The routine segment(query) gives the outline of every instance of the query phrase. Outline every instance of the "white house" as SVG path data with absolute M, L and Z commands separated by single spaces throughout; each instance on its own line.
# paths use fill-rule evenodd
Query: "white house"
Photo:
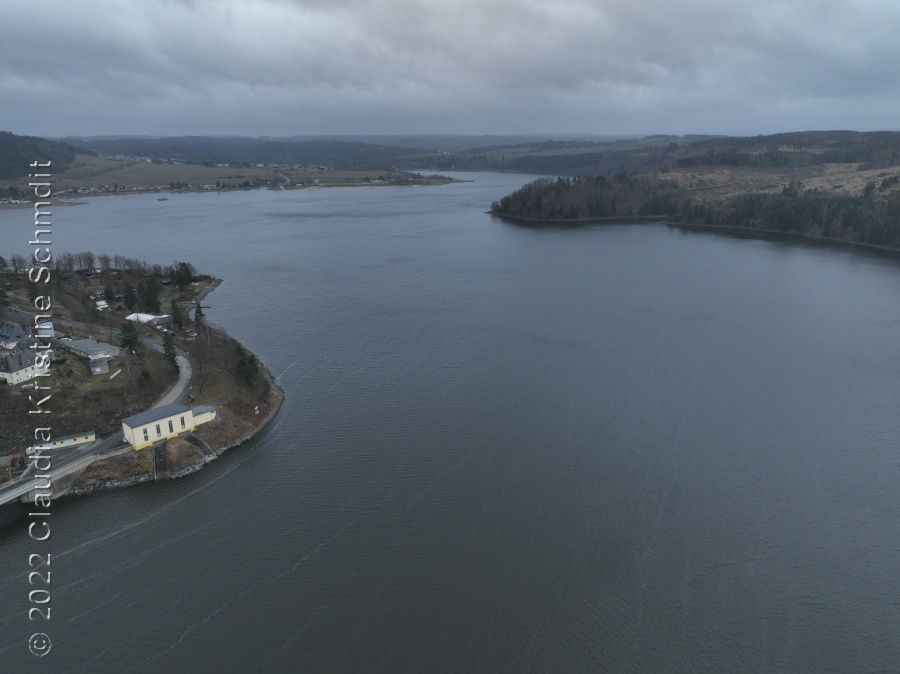
M 14 385 L 26 382 L 42 373 L 46 373 L 50 367 L 39 367 L 36 362 L 38 352 L 22 349 L 0 358 L 0 378 L 8 384 Z
M 176 402 L 146 411 L 124 419 L 122 423 L 123 434 L 126 441 L 137 451 L 153 444 L 192 431 L 197 425 L 211 421 L 217 416 L 214 408 L 195 408 L 198 413 L 195 418 L 193 409 L 181 403 Z

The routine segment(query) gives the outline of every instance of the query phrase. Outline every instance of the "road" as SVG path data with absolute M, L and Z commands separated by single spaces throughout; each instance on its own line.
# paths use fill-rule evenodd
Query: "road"
M 157 408 L 167 404 L 180 401 L 186 397 L 192 374 L 192 369 L 191 364 L 186 354 L 180 354 L 176 356 L 176 361 L 179 367 L 179 379 L 167 393 L 152 407 Z
M 51 476 L 65 473 L 70 468 L 127 447 L 121 429 L 89 444 L 74 448 L 64 448 L 42 452 L 50 457 Z M 179 367 L 179 376 L 177 381 L 161 399 L 153 406 L 154 408 L 182 400 L 187 394 L 193 372 L 187 353 L 183 352 L 175 356 Z M 31 462 L 28 468 L 20 478 L 0 487 L 0 505 L 21 496 L 20 492 L 30 483 L 34 482 L 35 463 Z M 33 325 L 33 315 L 20 309 L 8 308 L 8 314 L 13 320 L 24 321 L 29 325 Z M 57 319 L 56 324 L 93 331 L 97 327 L 82 323 Z M 162 345 L 142 336 L 142 341 L 145 346 L 162 352 Z

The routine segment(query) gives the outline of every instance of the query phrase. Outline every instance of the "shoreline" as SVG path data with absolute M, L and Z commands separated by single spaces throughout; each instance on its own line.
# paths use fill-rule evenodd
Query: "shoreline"
M 709 225 L 698 223 L 688 223 L 673 221 L 664 215 L 650 216 L 589 218 L 567 219 L 549 219 L 529 218 L 503 214 L 488 210 L 486 214 L 513 222 L 526 224 L 556 226 L 564 225 L 603 224 L 634 224 L 655 222 L 676 228 L 695 229 L 708 232 L 742 234 L 772 239 L 799 239 L 822 243 L 855 246 L 900 255 L 900 249 L 880 245 L 809 234 L 801 232 L 783 231 L 763 228 L 745 227 L 730 225 Z
M 879 245 L 836 238 L 813 235 L 800 232 L 786 232 L 770 229 L 732 226 L 724 225 L 710 225 L 695 223 L 687 223 L 673 222 L 666 220 L 665 225 L 672 227 L 695 229 L 716 233 L 726 233 L 755 235 L 759 238 L 780 239 L 802 239 L 815 242 L 839 245 L 849 245 L 894 254 L 900 254 L 900 248 L 893 248 Z
M 265 364 L 257 358 L 261 375 L 269 386 L 268 395 L 260 405 L 268 408 L 261 417 L 251 416 L 247 418 L 238 415 L 224 404 L 217 408 L 219 413 L 229 417 L 228 423 L 233 424 L 237 421 L 241 425 L 237 429 L 226 426 L 222 431 L 223 437 L 214 442 L 212 448 L 203 438 L 203 429 L 199 428 L 178 438 L 192 437 L 195 442 L 187 441 L 196 447 L 197 459 L 161 477 L 156 472 L 156 462 L 151 459 L 151 468 L 137 472 L 114 462 L 121 457 L 137 458 L 140 454 L 128 446 L 112 454 L 99 457 L 81 469 L 63 479 L 71 478 L 69 486 L 50 498 L 55 501 L 65 497 L 85 496 L 99 491 L 133 486 L 139 484 L 180 478 L 200 471 L 211 461 L 219 457 L 225 452 L 246 443 L 266 428 L 277 416 L 285 400 L 285 393 Z M 112 462 L 105 467 L 106 475 L 92 483 L 89 476 L 87 484 L 78 484 L 84 474 L 105 461 Z M 198 292 L 195 301 L 200 303 L 213 292 L 224 280 L 215 278 Z M 226 336 L 231 337 L 221 328 L 216 328 Z M 168 450 L 168 439 L 163 446 Z M 197 442 L 203 446 L 204 450 L 197 447 Z M 154 450 L 151 446 L 151 457 Z
M 263 191 L 296 191 L 326 189 L 373 188 L 391 188 L 432 187 L 459 183 L 472 182 L 466 180 L 441 176 L 447 180 L 430 182 L 426 181 L 407 184 L 385 183 L 366 183 L 343 185 L 336 184 L 314 185 L 287 185 L 282 189 L 266 186 L 244 188 L 214 189 L 176 189 L 148 187 L 144 187 L 112 192 L 102 192 L 83 194 L 53 194 L 52 198 L 60 200 L 54 205 L 72 206 L 88 204 L 85 199 L 100 197 L 163 194 L 166 195 L 191 194 L 222 194 L 238 192 Z M 34 201 L 26 201 L 19 203 L 0 203 L 0 210 L 9 209 L 21 209 L 34 208 Z
M 521 216 L 509 215 L 491 210 L 486 212 L 486 214 L 506 220 L 530 224 L 543 224 L 552 225 L 575 224 L 608 223 L 634 224 L 641 222 L 668 222 L 668 216 L 664 215 L 626 216 L 610 216 L 591 218 L 559 219 L 554 219 L 532 218 Z
M 204 456 L 162 479 L 158 480 L 155 472 L 124 476 L 107 480 L 101 483 L 79 487 L 74 485 L 58 497 L 86 496 L 99 491 L 128 487 L 144 483 L 179 479 L 201 471 L 207 464 L 218 458 L 227 451 L 243 445 L 265 429 L 273 421 L 280 411 L 285 399 L 284 391 L 277 383 L 267 367 L 262 365 L 263 375 L 271 386 L 269 396 L 270 407 L 268 412 L 257 424 L 248 429 L 241 435 L 216 448 L 208 448 L 215 456 Z M 191 435 L 208 447 L 206 443 L 195 435 Z

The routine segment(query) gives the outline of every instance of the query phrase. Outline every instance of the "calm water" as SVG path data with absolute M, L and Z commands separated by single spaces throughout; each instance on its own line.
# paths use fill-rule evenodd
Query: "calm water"
M 258 353 L 288 394 L 281 416 L 261 436 L 188 479 L 56 502 L 48 544 L 30 542 L 24 517 L 7 514 L 0 541 L 0 671 L 147 672 L 898 672 L 900 664 L 900 259 L 850 249 L 684 232 L 658 224 L 529 230 L 483 215 L 488 205 L 527 178 L 477 173 L 469 183 L 434 188 L 307 191 L 99 198 L 84 206 L 55 209 L 56 251 L 91 249 L 167 263 L 182 258 L 226 281 L 209 299 L 208 316 Z M 52 552 L 52 653 L 41 662 L 27 652 L 27 554 Z M 2 211 L 4 254 L 28 240 L 28 211 Z

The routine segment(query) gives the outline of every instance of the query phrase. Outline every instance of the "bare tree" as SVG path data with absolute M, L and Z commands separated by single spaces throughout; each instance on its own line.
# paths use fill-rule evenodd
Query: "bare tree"
M 27 259 L 22 255 L 17 253 L 12 255 L 11 259 L 14 273 L 20 273 L 24 271 L 27 267 Z
M 67 273 L 71 273 L 74 271 L 77 261 L 76 255 L 70 252 L 66 252 L 56 258 L 61 270 Z

